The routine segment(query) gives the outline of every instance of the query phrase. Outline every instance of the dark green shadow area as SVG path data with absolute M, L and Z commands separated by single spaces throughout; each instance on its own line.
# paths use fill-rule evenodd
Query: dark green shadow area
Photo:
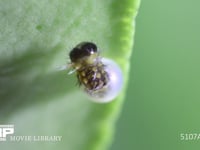
M 1 101 L 0 110 L 0 118 L 6 118 L 5 116 L 9 115 L 10 112 L 14 112 L 18 109 L 39 103 L 44 103 L 45 101 L 54 100 L 52 99 L 65 94 L 67 92 L 71 92 L 72 87 L 76 88 L 76 81 L 73 75 L 68 75 L 66 70 L 62 71 L 56 70 L 53 72 L 48 73 L 46 66 L 53 60 L 60 47 L 60 46 L 54 48 L 49 52 L 43 50 L 35 45 L 35 48 L 30 48 L 24 55 L 9 62 L 4 63 L 6 64 L 1 63 L 0 70 L 0 103 Z M 41 73 L 39 75 L 37 71 Z

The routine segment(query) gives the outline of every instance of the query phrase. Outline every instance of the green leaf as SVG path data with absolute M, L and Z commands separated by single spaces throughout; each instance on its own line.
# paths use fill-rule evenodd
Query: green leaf
M 15 133 L 12 135 L 8 135 L 6 142 L 1 142 L 1 148 L 7 150 L 15 149 L 24 150 L 46 149 L 51 150 L 57 149 L 74 150 L 101 150 L 107 147 L 110 143 L 116 120 L 118 114 L 125 94 L 126 83 L 128 79 L 129 61 L 133 44 L 134 24 L 134 19 L 136 15 L 139 4 L 139 0 L 124 0 L 123 2 L 119 0 L 89 0 L 85 1 L 77 0 L 53 0 L 55 1 L 43 0 L 39 1 L 35 0 L 1 0 L 0 3 L 0 100 L 0 124 L 14 124 Z M 100 49 L 103 56 L 115 60 L 122 67 L 125 82 L 123 91 L 112 103 L 100 104 L 89 101 L 76 84 L 76 77 L 73 75 L 67 75 L 67 71 L 58 71 L 58 68 L 68 62 L 68 53 L 73 47 L 83 41 L 91 41 L 97 44 Z M 62 136 L 62 140 L 58 142 L 34 142 L 26 141 L 16 142 L 17 138 L 13 141 L 9 138 L 20 136 L 34 136 L 39 136 L 53 136 L 57 135 Z

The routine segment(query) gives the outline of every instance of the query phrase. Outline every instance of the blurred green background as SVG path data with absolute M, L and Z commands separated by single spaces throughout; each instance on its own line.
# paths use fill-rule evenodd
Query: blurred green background
M 115 137 L 111 150 L 196 150 L 200 148 L 200 140 L 181 140 L 180 133 L 196 133 L 200 134 L 200 52 L 200 0 L 166 0 L 143 0 L 137 17 L 137 21 L 134 50 L 132 54 L 131 63 L 131 68 L 129 85 L 126 100 L 123 107 L 122 113 L 117 125 Z

